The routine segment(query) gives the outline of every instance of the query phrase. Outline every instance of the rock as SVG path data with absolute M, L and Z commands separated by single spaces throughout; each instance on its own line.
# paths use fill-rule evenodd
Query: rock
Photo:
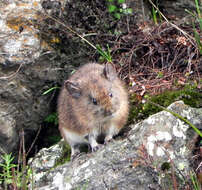
M 47 51 L 47 47 L 41 48 L 41 41 L 38 35 L 38 30 L 32 25 L 36 19 L 36 13 L 33 9 L 41 10 L 40 3 L 39 1 L 19 1 L 1 1 L 0 6 L 0 24 L 1 42 L 0 49 L 1 53 L 0 58 L 0 112 L 1 116 L 0 120 L 1 126 L 0 133 L 1 137 L 0 142 L 0 147 L 2 147 L 7 154 L 11 152 L 15 153 L 19 144 L 19 131 L 24 128 L 27 140 L 30 136 L 28 132 L 33 135 L 33 132 L 37 130 L 41 121 L 49 109 L 47 105 L 47 98 L 42 96 L 42 92 L 47 83 L 44 78 L 40 82 L 40 73 L 44 73 L 48 67 L 40 67 L 35 60 L 39 60 L 42 50 Z M 55 74 L 53 79 L 51 76 L 53 82 L 55 79 Z M 29 70 L 26 76 L 26 70 Z M 45 74 L 48 74 L 47 70 Z
M 31 164 L 34 169 L 39 175 L 36 176 L 35 180 L 38 181 L 46 174 L 46 172 L 52 169 L 57 165 L 59 161 L 64 155 L 65 142 L 62 139 L 59 143 L 49 148 L 45 148 L 41 150 L 40 151 L 35 157 L 30 159 L 28 163 L 30 166 Z
M 181 19 L 185 17 L 190 16 L 185 10 L 188 10 L 192 12 L 196 12 L 196 9 L 195 0 L 167 0 L 162 2 L 161 3 L 160 1 L 158 5 L 163 13 L 169 18 L 172 18 Z M 200 1 L 199 4 L 200 6 Z
M 16 121 L 12 116 L 13 113 L 17 111 L 14 106 L 9 105 L 5 103 L 1 102 L 0 107 L 0 152 L 1 154 L 8 153 L 14 149 L 18 143 L 19 142 L 19 138 L 16 131 Z
M 19 143 L 19 134 L 22 129 L 24 130 L 26 146 L 28 147 L 35 135 L 39 127 L 49 113 L 53 112 L 56 105 L 56 98 L 57 90 L 45 96 L 42 95 L 45 91 L 55 86 L 59 87 L 64 80 L 74 68 L 74 60 L 77 64 L 85 61 L 80 58 L 70 57 L 64 55 L 60 55 L 47 43 L 41 37 L 40 31 L 36 24 L 41 20 L 45 20 L 43 15 L 38 14 L 38 12 L 45 12 L 41 5 L 41 1 L 29 0 L 25 1 L 19 0 L 15 0 L 11 1 L 0 1 L 0 35 L 1 39 L 0 46 L 0 112 L 1 116 L 0 121 L 1 125 L 0 132 L 0 146 L 3 150 L 0 154 L 7 153 L 16 153 Z
M 80 189 L 96 190 L 107 189 L 118 189 L 122 190 L 129 189 L 143 190 L 148 189 L 165 189 L 173 187 L 172 173 L 175 173 L 178 188 L 182 190 L 185 184 L 184 179 L 190 179 L 189 174 L 191 169 L 190 164 L 190 160 L 196 139 L 197 135 L 192 128 L 166 111 L 162 111 L 135 125 L 130 125 L 131 129 L 125 139 L 116 139 L 96 152 L 86 154 L 84 153 L 73 161 L 65 163 L 65 164 L 55 167 L 54 163 L 60 158 L 57 157 L 62 155 L 60 143 L 48 149 L 41 150 L 32 161 L 31 166 L 33 170 L 34 183 L 31 186 L 38 190 L 46 190 L 57 189 L 61 190 Z M 202 129 L 202 109 L 192 108 L 186 105 L 181 100 L 170 105 L 168 108 L 169 109 L 185 117 L 198 128 Z

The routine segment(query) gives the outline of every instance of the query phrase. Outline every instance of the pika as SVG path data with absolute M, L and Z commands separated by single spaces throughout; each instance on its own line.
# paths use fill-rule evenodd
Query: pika
M 65 81 L 60 93 L 58 100 L 59 129 L 61 134 L 71 147 L 71 160 L 79 153 L 78 145 L 85 143 L 90 144 L 92 151 L 96 151 L 100 147 L 96 140 L 100 134 L 104 135 L 104 142 L 106 143 L 112 139 L 114 135 L 118 134 L 127 122 L 129 106 L 128 105 L 128 93 L 122 81 L 118 77 L 114 68 L 111 64 L 102 65 L 95 63 L 89 63 L 79 68 L 69 79 Z

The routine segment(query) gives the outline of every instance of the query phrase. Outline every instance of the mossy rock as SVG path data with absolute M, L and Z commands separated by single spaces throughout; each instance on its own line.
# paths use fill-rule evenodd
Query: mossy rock
M 165 91 L 164 93 L 150 97 L 150 101 L 154 102 L 164 107 L 165 107 L 169 106 L 172 102 L 180 100 L 184 101 L 184 103 L 191 106 L 192 107 L 198 108 L 202 107 L 202 93 L 197 89 L 193 87 L 189 86 L 188 86 L 184 88 L 185 89 L 174 91 Z M 131 97 L 132 101 L 131 110 L 130 109 L 129 119 L 129 123 L 132 123 L 134 120 L 137 121 L 147 118 L 147 117 L 160 111 L 161 111 L 161 108 L 158 107 L 147 102 L 145 103 L 138 103 L 136 95 L 132 95 Z

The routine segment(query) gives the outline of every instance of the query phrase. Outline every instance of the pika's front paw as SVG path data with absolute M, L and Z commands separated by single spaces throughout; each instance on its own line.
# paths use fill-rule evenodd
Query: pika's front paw
M 105 145 L 108 144 L 108 143 L 113 141 L 113 140 L 112 136 L 106 136 L 104 142 Z

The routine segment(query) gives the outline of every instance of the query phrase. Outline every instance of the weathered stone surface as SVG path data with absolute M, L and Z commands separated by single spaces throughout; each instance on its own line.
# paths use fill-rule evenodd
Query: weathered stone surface
M 165 15 L 169 18 L 173 18 L 182 19 L 183 17 L 190 16 L 185 10 L 188 10 L 192 12 L 196 12 L 196 9 L 195 0 L 168 0 L 164 1 L 159 1 L 159 6 L 162 10 Z M 200 6 L 201 2 L 201 1 L 198 1 Z
M 197 136 L 193 129 L 186 124 L 169 113 L 164 111 L 162 111 L 135 125 L 130 126 L 131 129 L 126 139 L 117 139 L 94 153 L 83 154 L 78 158 L 73 161 L 57 167 L 53 167 L 58 155 L 62 155 L 60 146 L 56 145 L 51 148 L 42 150 L 37 154 L 36 159 L 31 160 L 34 174 L 34 189 L 41 190 L 62 189 L 66 190 L 73 189 L 86 189 L 90 190 L 97 189 L 132 189 L 142 190 L 149 189 L 166 189 L 174 184 L 170 177 L 173 174 L 170 168 L 164 174 L 164 170 L 161 170 L 164 164 L 168 163 L 177 177 L 176 178 L 177 181 L 182 179 L 182 174 L 187 179 L 189 179 L 190 164 L 189 159 L 191 155 L 194 142 Z M 167 108 L 178 113 L 189 120 L 197 127 L 202 129 L 202 109 L 191 108 L 180 101 L 174 103 Z M 183 187 L 183 179 L 178 185 L 179 189 Z
M 29 137 L 34 137 L 34 135 L 46 116 L 54 109 L 55 105 L 54 93 L 44 96 L 43 97 L 43 92 L 54 86 L 59 86 L 62 82 L 73 69 L 73 64 L 72 59 L 79 63 L 82 62 L 78 57 L 77 59 L 63 55 L 59 55 L 56 51 L 42 39 L 37 23 L 42 19 L 44 19 L 44 16 L 39 15 L 37 11 L 43 12 L 44 10 L 41 5 L 41 1 L 29 0 L 25 1 L 19 0 L 14 0 L 12 1 L 1 1 L 0 4 L 0 57 L 0 102 L 1 124 L 0 133 L 1 137 L 0 142 L 0 146 L 7 153 L 12 152 L 14 153 L 18 146 L 19 138 L 19 131 L 24 128 L 26 143 L 33 140 Z
M 29 164 L 33 166 L 35 170 L 39 175 L 36 175 L 36 176 L 35 180 L 38 181 L 45 175 L 46 175 L 46 172 L 54 168 L 57 164 L 59 160 L 63 155 L 64 143 L 66 143 L 62 140 L 57 144 L 49 148 L 45 148 L 40 151 L 40 153 L 35 156 L 34 159 L 30 159 L 29 162 Z
M 0 152 L 1 154 L 8 153 L 16 147 L 16 144 L 18 144 L 19 138 L 16 131 L 16 121 L 12 116 L 13 112 L 17 112 L 17 111 L 14 106 L 9 105 L 5 103 L 1 102 L 0 107 Z
M 0 6 L 0 36 L 1 40 L 0 45 L 0 100 L 1 126 L 0 130 L 1 136 L 0 145 L 6 153 L 13 151 L 14 153 L 18 146 L 19 138 L 18 134 L 20 129 L 24 128 L 25 130 L 29 127 L 31 132 L 38 128 L 39 122 L 42 117 L 48 109 L 45 97 L 42 97 L 41 94 L 36 94 L 35 90 L 40 93 L 44 86 L 44 81 L 40 81 L 39 77 L 33 77 L 34 74 L 27 75 L 23 74 L 22 70 L 24 71 L 28 70 L 33 73 L 40 73 L 35 69 L 39 66 L 34 64 L 36 59 L 40 57 L 42 51 L 48 48 L 41 48 L 40 39 L 37 35 L 38 31 L 33 25 L 33 21 L 36 20 L 36 15 L 34 9 L 41 10 L 40 1 L 1 1 Z

